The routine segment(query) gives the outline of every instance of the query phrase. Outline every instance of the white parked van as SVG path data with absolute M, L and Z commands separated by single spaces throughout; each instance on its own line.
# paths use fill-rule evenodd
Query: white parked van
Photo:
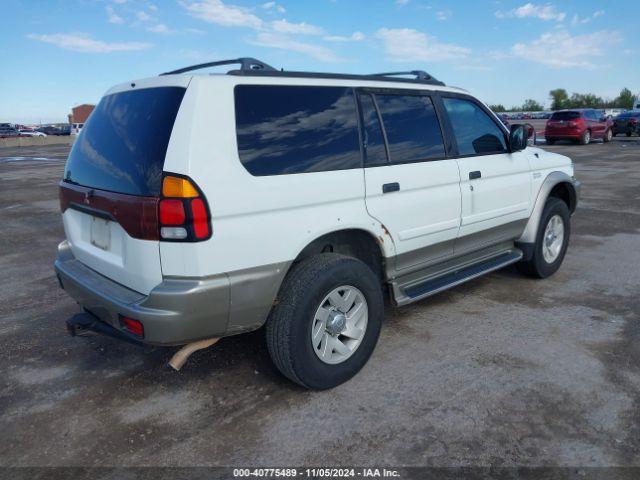
M 193 67 L 112 87 L 95 109 L 71 151 L 59 189 L 66 239 L 61 243 L 55 267 L 62 286 L 81 305 L 83 312 L 67 322 L 72 332 L 86 327 L 131 341 L 160 345 L 189 345 L 189 351 L 221 338 L 266 326 L 266 341 L 273 361 L 286 377 L 308 388 L 321 389 L 341 384 L 361 369 L 374 350 L 382 324 L 385 300 L 402 306 L 515 262 L 523 272 L 543 279 L 559 269 L 569 243 L 570 216 L 577 206 L 579 185 L 569 158 L 528 146 L 524 125 L 512 125 L 510 132 L 484 104 L 462 89 L 447 87 L 424 72 L 411 72 L 411 79 L 394 74 L 350 75 L 279 71 L 257 60 L 245 58 Z M 192 69 L 238 62 L 242 67 L 222 75 L 192 75 Z

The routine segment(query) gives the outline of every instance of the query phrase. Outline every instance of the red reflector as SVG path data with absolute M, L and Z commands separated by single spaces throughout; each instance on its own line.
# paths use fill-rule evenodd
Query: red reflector
M 161 225 L 182 225 L 185 221 L 185 212 L 182 200 L 172 199 L 164 199 L 160 201 L 159 213 Z
M 137 320 L 126 317 L 121 317 L 121 321 L 125 329 L 131 333 L 141 337 L 145 336 L 144 335 L 144 328 L 141 322 Z
M 203 200 L 199 198 L 191 200 L 191 210 L 193 221 L 194 233 L 196 238 L 200 239 L 207 238 L 210 234 L 209 226 L 206 209 Z

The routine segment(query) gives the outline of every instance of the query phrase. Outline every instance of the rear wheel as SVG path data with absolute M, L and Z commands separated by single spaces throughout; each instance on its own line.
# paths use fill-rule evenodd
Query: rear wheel
M 632 131 L 630 130 L 626 132 L 626 136 L 629 137 L 633 136 L 632 135 Z
M 294 266 L 283 283 L 276 303 L 267 321 L 266 336 L 268 349 L 273 362 L 283 375 L 306 388 L 315 389 L 326 389 L 334 387 L 348 380 L 362 368 L 368 360 L 378 340 L 384 311 L 382 291 L 379 279 L 367 265 L 355 258 L 330 253 L 311 256 Z
M 613 133 L 611 129 L 607 129 L 603 138 L 603 140 L 606 144 L 607 143 L 611 141 L 613 137 Z
M 546 138 L 546 143 L 549 145 L 554 145 L 556 141 L 555 139 L 550 138 Z
M 518 269 L 527 275 L 539 278 L 546 278 L 553 274 L 560 268 L 567 250 L 570 234 L 570 215 L 568 207 L 565 202 L 552 196 L 546 203 L 541 218 L 531 259 L 517 264 Z
M 591 140 L 591 134 L 590 130 L 585 130 L 581 137 L 580 138 L 580 144 L 585 145 L 589 144 Z

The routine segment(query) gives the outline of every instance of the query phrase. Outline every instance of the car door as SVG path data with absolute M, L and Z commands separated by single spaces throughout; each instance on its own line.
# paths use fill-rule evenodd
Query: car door
M 507 146 L 507 133 L 499 124 L 497 119 L 481 104 L 470 97 L 459 95 L 443 95 L 442 100 L 447 119 L 455 144 L 457 159 L 461 180 L 461 224 L 454 254 L 459 255 L 508 240 L 518 238 L 524 229 L 529 213 L 531 202 L 531 171 L 527 151 L 509 153 Z
M 460 178 L 456 161 L 447 158 L 443 133 L 435 106 L 430 96 L 421 92 L 376 90 L 375 92 L 359 91 L 359 101 L 364 135 L 366 204 L 369 214 L 385 226 L 393 240 L 397 254 L 394 264 L 397 273 L 402 274 L 451 257 L 460 222 Z

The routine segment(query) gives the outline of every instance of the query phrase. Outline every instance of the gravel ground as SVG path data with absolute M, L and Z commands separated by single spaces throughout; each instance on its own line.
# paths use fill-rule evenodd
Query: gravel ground
M 104 337 L 72 338 L 65 333 L 64 320 L 79 309 L 58 286 L 52 268 L 56 245 L 64 236 L 58 209 L 56 185 L 61 176 L 67 147 L 57 146 L 0 150 L 0 268 L 0 440 L 0 466 L 19 466 L 366 465 L 495 466 L 640 466 L 640 223 L 640 139 L 624 137 L 609 144 L 595 143 L 584 147 L 561 143 L 548 149 L 572 156 L 583 185 L 583 198 L 573 220 L 571 244 L 563 266 L 555 276 L 544 281 L 531 280 L 508 268 L 402 309 L 389 308 L 378 346 L 366 368 L 347 384 L 321 393 L 303 391 L 282 378 L 271 366 L 261 332 L 224 339 L 215 347 L 195 354 L 180 374 L 165 367 L 174 349 L 145 350 Z

